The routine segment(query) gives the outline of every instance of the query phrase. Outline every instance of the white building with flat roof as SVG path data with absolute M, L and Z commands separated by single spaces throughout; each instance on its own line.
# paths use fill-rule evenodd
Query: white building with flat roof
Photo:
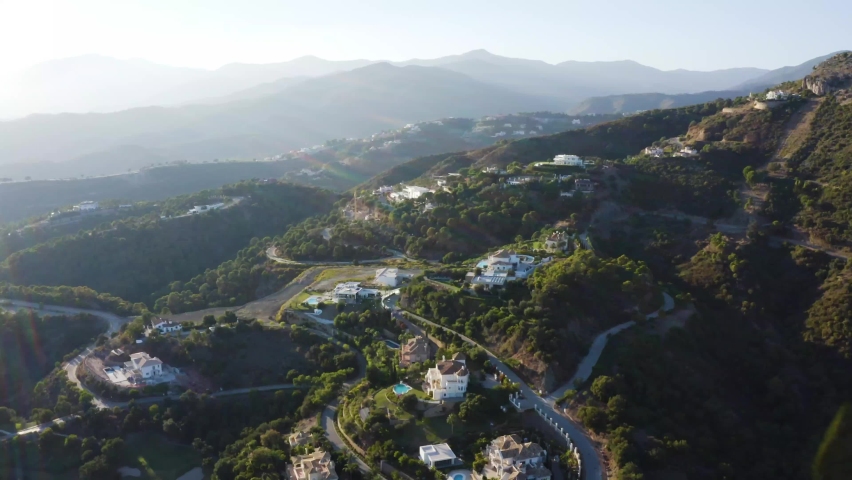
M 404 277 L 406 276 L 400 275 L 398 268 L 384 268 L 376 270 L 375 283 L 389 287 L 395 287 L 399 285 Z
M 420 460 L 429 467 L 439 469 L 453 466 L 461 463 L 455 454 L 451 449 L 447 443 L 442 444 L 419 446 L 419 454 Z
M 84 201 L 79 204 L 74 206 L 73 209 L 75 211 L 85 212 L 94 211 L 99 209 L 99 202 L 95 201 Z
M 332 293 L 332 300 L 337 303 L 341 302 L 350 304 L 357 303 L 362 300 L 380 298 L 382 293 L 378 290 L 365 288 L 361 287 L 359 282 L 347 282 L 336 285 Z
M 554 157 L 553 163 L 557 165 L 570 166 L 576 166 L 583 167 L 584 163 L 582 159 L 576 155 L 561 154 Z

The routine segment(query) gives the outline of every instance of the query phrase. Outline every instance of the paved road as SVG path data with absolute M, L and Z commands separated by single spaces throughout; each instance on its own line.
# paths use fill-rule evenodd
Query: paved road
M 528 401 L 548 413 L 555 421 L 561 427 L 568 433 L 581 454 L 586 480 L 603 480 L 605 469 L 594 445 L 582 429 L 555 409 L 553 405 L 542 398 L 530 387 L 512 370 L 501 361 L 492 352 L 468 337 L 417 315 L 408 312 L 409 316 L 419 321 L 442 329 L 455 334 L 465 342 L 483 349 L 489 357 L 490 362 L 511 381 L 519 385 L 521 391 Z
M 266 254 L 269 259 L 282 264 L 303 265 L 318 265 L 341 266 L 346 266 L 353 265 L 353 261 L 333 262 L 335 261 L 297 261 L 283 258 L 276 255 L 275 247 L 269 247 L 266 252 Z M 381 263 L 389 260 L 400 259 L 415 260 L 406 256 L 401 252 L 394 250 L 387 250 L 393 254 L 391 256 L 378 259 L 358 260 L 358 263 L 362 265 L 365 264 Z
M 597 363 L 611 335 L 614 335 L 626 329 L 635 325 L 635 321 L 630 321 L 615 326 L 597 336 L 590 347 L 589 351 L 579 364 L 575 373 L 570 380 L 549 394 L 544 400 L 549 404 L 555 406 L 556 401 L 565 394 L 567 390 L 576 388 L 577 381 L 588 379 L 591 375 L 594 367 Z M 660 311 L 668 312 L 674 309 L 674 299 L 667 293 L 663 291 L 664 304 L 660 309 L 650 314 L 646 315 L 646 319 L 658 318 Z

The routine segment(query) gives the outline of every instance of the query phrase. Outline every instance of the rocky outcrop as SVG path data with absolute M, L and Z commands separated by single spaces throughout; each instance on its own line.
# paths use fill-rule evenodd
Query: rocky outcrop
M 809 90 L 816 95 L 821 96 L 826 94 L 831 91 L 831 86 L 828 80 L 821 78 L 815 78 L 811 76 L 806 76 L 802 81 L 802 88 Z

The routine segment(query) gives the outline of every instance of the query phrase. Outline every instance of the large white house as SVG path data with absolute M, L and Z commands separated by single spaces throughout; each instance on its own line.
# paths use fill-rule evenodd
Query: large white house
M 456 353 L 451 360 L 446 360 L 446 357 L 437 363 L 436 367 L 431 368 L 427 371 L 423 387 L 425 392 L 431 394 L 432 398 L 436 400 L 459 398 L 464 398 L 466 393 L 470 376 L 469 372 L 466 366 L 466 357 L 462 354 Z
M 73 211 L 87 212 L 94 211 L 99 209 L 99 202 L 95 201 L 85 201 L 73 207 Z
M 338 476 L 335 470 L 335 465 L 329 453 L 319 449 L 310 454 L 291 457 L 292 464 L 287 466 L 287 478 L 290 480 L 338 480 Z
M 203 213 L 214 210 L 222 209 L 225 205 L 224 203 L 218 203 L 214 204 L 195 206 L 186 213 L 191 215 Z
M 536 263 L 534 257 L 527 255 L 521 255 L 511 250 L 505 250 L 501 249 L 491 255 L 484 261 L 477 265 L 481 272 L 479 276 L 475 272 L 468 272 L 465 280 L 473 286 L 482 285 L 489 289 L 496 286 L 503 286 L 507 282 L 528 277 L 538 267 L 551 261 L 552 257 L 547 257 Z
M 125 367 L 133 372 L 133 374 L 143 378 L 151 378 L 157 376 L 162 375 L 163 363 L 161 360 L 156 357 L 152 357 L 148 354 L 144 352 L 130 354 L 130 361 L 125 363 Z
M 381 294 L 379 290 L 363 288 L 361 287 L 359 282 L 346 282 L 336 285 L 332 293 L 332 300 L 337 303 L 341 302 L 346 303 L 356 303 L 361 300 L 368 299 L 380 298 Z
M 553 163 L 557 165 L 572 166 L 576 166 L 583 167 L 584 163 L 582 159 L 576 155 L 561 154 L 554 157 Z
M 397 192 L 393 192 L 389 194 L 389 198 L 395 201 L 399 201 L 411 199 L 417 199 L 426 193 L 432 193 L 435 191 L 424 187 L 414 186 L 404 186 L 401 191 Z
M 767 92 L 766 96 L 766 100 L 771 101 L 781 101 L 785 100 L 789 97 L 786 92 L 780 90 L 771 91 Z
M 481 473 L 474 471 L 472 476 L 474 480 L 488 479 L 509 480 L 521 479 L 530 480 L 550 480 L 553 474 L 544 466 L 547 458 L 547 451 L 537 444 L 532 442 L 524 443 L 521 437 L 517 435 L 505 435 L 493 440 L 486 448 L 484 454 L 487 462 Z
M 664 152 L 663 148 L 657 147 L 647 147 L 644 149 L 644 153 L 650 156 L 659 158 L 663 156 Z

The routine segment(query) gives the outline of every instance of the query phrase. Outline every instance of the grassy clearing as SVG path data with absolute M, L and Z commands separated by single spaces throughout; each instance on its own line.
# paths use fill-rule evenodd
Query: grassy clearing
M 171 442 L 161 435 L 150 433 L 142 433 L 129 436 L 126 441 L 128 456 L 149 480 L 174 480 L 196 467 L 201 466 L 201 457 L 192 447 Z

